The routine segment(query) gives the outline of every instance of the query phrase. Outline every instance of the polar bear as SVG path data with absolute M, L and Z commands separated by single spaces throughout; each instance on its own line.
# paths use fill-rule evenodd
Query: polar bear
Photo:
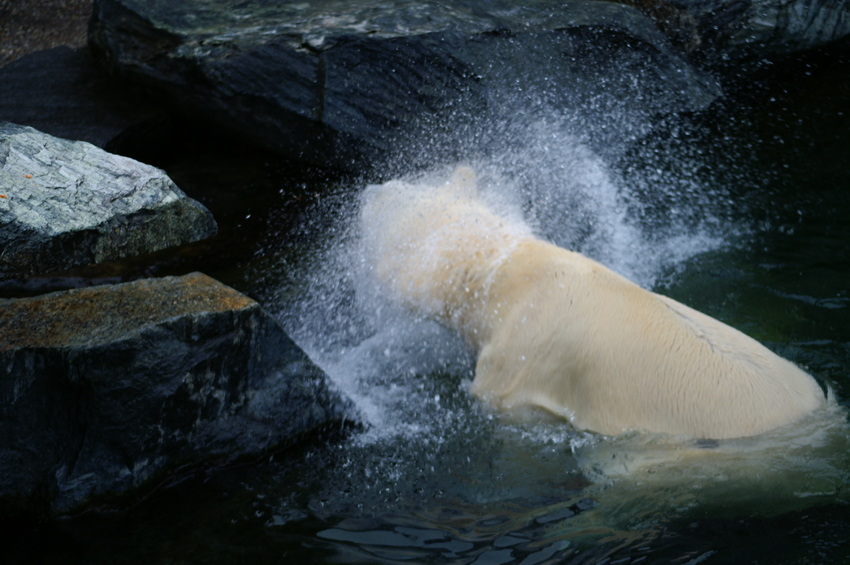
M 382 286 L 409 307 L 438 319 L 461 334 L 478 353 L 471 392 L 498 407 L 509 410 L 539 408 L 568 420 L 575 428 L 610 435 L 639 431 L 690 437 L 718 439 L 753 436 L 796 421 L 827 402 L 823 390 L 811 376 L 741 332 L 672 299 L 644 289 L 593 260 L 537 238 L 523 222 L 496 213 L 478 198 L 475 171 L 460 166 L 445 184 L 425 192 L 399 180 L 369 188 L 364 194 L 360 217 L 368 263 Z

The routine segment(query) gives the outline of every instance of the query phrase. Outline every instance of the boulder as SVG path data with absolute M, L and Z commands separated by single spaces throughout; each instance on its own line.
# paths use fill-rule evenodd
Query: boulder
M 108 153 L 86 142 L 75 142 L 53 137 L 30 128 L 8 123 L 0 123 L 0 280 L 26 277 L 98 262 L 143 254 L 210 237 L 216 233 L 216 224 L 208 210 L 184 194 L 162 170 L 127 158 Z
M 718 60 L 757 59 L 772 55 L 800 51 L 817 47 L 850 35 L 850 0 L 624 0 L 651 15 L 668 34 L 685 50 Z
M 326 377 L 253 300 L 199 273 L 189 275 L 72 290 L 32 298 L 0 300 L 0 517 L 23 514 L 57 516 L 101 505 L 114 506 L 133 500 L 164 479 L 187 470 L 259 456 L 327 426 L 345 421 L 351 406 L 331 387 Z
M 111 71 L 155 91 L 174 112 L 224 129 L 239 138 L 322 165 L 347 163 L 395 152 L 404 154 L 409 139 L 419 139 L 432 153 L 442 150 L 442 140 L 432 137 L 442 129 L 448 138 L 457 138 L 468 124 L 504 119 L 539 104 L 570 109 L 603 126 L 586 129 L 589 135 L 608 135 L 597 144 L 605 147 L 612 138 L 641 135 L 652 116 L 704 108 L 720 93 L 716 83 L 684 61 L 650 19 L 636 8 L 617 3 L 586 0 L 567 3 L 538 0 L 517 5 L 507 0 L 438 2 L 417 0 L 250 3 L 233 0 L 194 0 L 177 4 L 163 0 L 95 0 L 89 35 L 94 53 Z M 482 135 L 459 144 L 487 143 Z

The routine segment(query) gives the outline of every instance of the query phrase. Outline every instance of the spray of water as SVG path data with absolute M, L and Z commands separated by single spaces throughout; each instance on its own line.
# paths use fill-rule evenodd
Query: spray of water
M 362 247 L 369 230 L 387 226 L 360 225 L 360 200 L 372 179 L 353 192 L 348 189 L 318 208 L 313 216 L 322 241 L 303 272 L 302 292 L 283 308 L 286 328 L 358 406 L 365 429 L 348 440 L 323 463 L 322 490 L 310 510 L 328 516 L 381 516 L 377 522 L 346 522 L 319 535 L 331 540 L 359 540 L 364 527 L 384 536 L 388 524 L 412 524 L 474 547 L 509 531 L 556 540 L 609 532 L 611 539 L 629 539 L 630 533 L 713 504 L 717 500 L 739 500 L 746 508 L 774 504 L 771 508 L 791 508 L 834 495 L 847 463 L 833 447 L 847 440 L 845 427 L 835 428 L 815 451 L 807 438 L 824 425 L 822 419 L 767 439 L 765 443 L 730 443 L 721 450 L 671 444 L 662 438 L 629 437 L 613 439 L 574 431 L 562 422 L 511 423 L 468 393 L 476 359 L 459 337 L 428 318 L 412 313 L 380 289 Z M 612 163 L 593 151 L 569 118 L 549 117 L 500 123 L 497 137 L 477 131 L 478 149 L 399 177 L 414 190 L 430 190 L 445 182 L 459 161 L 477 170 L 482 198 L 495 210 L 525 224 L 535 235 L 588 255 L 646 287 L 661 285 L 702 253 L 718 250 L 746 229 L 728 222 L 730 201 L 721 187 L 699 183 L 699 154 L 679 155 L 676 167 L 653 166 L 652 162 Z M 488 523 L 488 508 L 495 508 L 497 528 Z M 464 519 L 469 515 L 481 517 L 472 527 Z M 791 453 L 786 448 L 793 440 L 801 446 Z M 511 518 L 502 522 L 507 503 Z M 783 489 L 781 500 L 772 489 Z
M 433 321 L 404 309 L 375 284 L 362 244 L 370 226 L 359 225 L 360 195 L 370 185 L 397 179 L 426 190 L 444 182 L 458 163 L 475 168 L 485 201 L 495 209 L 519 218 L 539 237 L 584 254 L 648 288 L 663 286 L 700 255 L 719 249 L 748 231 L 727 189 L 710 173 L 711 157 L 688 145 L 688 126 L 672 118 L 657 130 L 655 118 L 669 107 L 671 90 L 629 84 L 636 75 L 655 85 L 653 67 L 635 75 L 606 52 L 597 70 L 582 51 L 563 59 L 560 43 L 552 66 L 526 64 L 524 51 L 482 79 L 488 86 L 478 115 L 460 107 L 456 116 L 427 119 L 389 146 L 396 148 L 356 186 L 348 186 L 316 208 L 304 230 L 318 242 L 280 309 L 286 329 L 357 405 L 366 428 L 310 466 L 321 471 L 321 491 L 311 499 L 309 511 L 321 517 L 343 517 L 339 526 L 319 533 L 318 538 L 349 543 L 379 543 L 437 553 L 443 547 L 471 554 L 517 532 L 534 546 L 560 551 L 575 539 L 608 537 L 616 545 L 700 505 L 736 499 L 749 508 L 774 499 L 751 488 L 769 466 L 772 476 L 760 488 L 771 490 L 791 467 L 796 473 L 787 492 L 794 498 L 830 496 L 847 464 L 830 458 L 835 440 L 826 437 L 820 452 L 814 454 L 806 442 L 821 421 L 767 439 L 767 458 L 747 442 L 729 444 L 711 467 L 699 458 L 676 461 L 668 444 L 658 438 L 620 438 L 602 441 L 594 434 L 575 432 L 561 422 L 510 423 L 476 400 L 466 391 L 474 371 L 474 355 L 458 337 Z M 581 82 L 550 81 L 552 76 L 571 76 L 589 73 Z M 380 516 L 375 521 L 347 519 L 351 516 Z M 681 134 L 652 138 L 658 130 Z
M 690 185 L 686 191 L 674 176 L 652 180 L 653 190 L 626 184 L 616 170 L 595 154 L 575 131 L 572 119 L 551 117 L 526 121 L 512 119 L 510 131 L 476 131 L 475 139 L 487 138 L 486 151 L 471 152 L 464 161 L 476 169 L 483 196 L 495 209 L 521 217 L 538 236 L 587 255 L 647 287 L 695 255 L 724 245 L 725 233 L 713 219 L 712 195 L 697 196 Z M 287 312 L 286 326 L 296 339 L 360 407 L 369 429 L 362 441 L 396 437 L 432 437 L 444 434 L 450 405 L 468 405 L 452 397 L 466 394 L 465 385 L 473 375 L 473 353 L 455 336 L 431 320 L 416 316 L 382 293 L 369 272 L 368 262 L 362 252 L 363 230 L 384 228 L 358 225 L 359 204 L 352 192 L 346 192 L 335 202 L 316 211 L 317 223 L 334 227 L 307 269 L 307 292 Z M 450 162 L 408 176 L 405 181 L 426 191 L 444 182 L 456 163 Z M 660 201 L 690 212 L 659 215 L 646 223 L 646 209 Z M 434 374 L 443 376 L 443 384 L 435 385 Z M 454 390 L 439 392 L 440 385 Z

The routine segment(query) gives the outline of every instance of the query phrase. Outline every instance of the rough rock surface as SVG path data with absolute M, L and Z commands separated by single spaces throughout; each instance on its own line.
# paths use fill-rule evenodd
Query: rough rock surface
M 716 86 L 682 59 L 652 21 L 636 8 L 616 3 L 585 0 L 566 4 L 540 0 L 517 5 L 506 0 L 438 2 L 414 0 L 368 0 L 354 3 L 336 0 L 305 3 L 247 3 L 234 0 L 211 0 L 175 3 L 164 0 L 96 0 L 89 40 L 98 57 L 113 71 L 157 92 L 176 112 L 217 126 L 268 148 L 323 163 L 400 150 L 397 145 L 421 132 L 447 127 L 457 132 L 464 124 L 486 119 L 493 111 L 503 115 L 542 101 L 591 113 L 590 119 L 625 121 L 615 107 L 629 102 L 644 109 L 628 115 L 648 116 L 703 108 L 719 94 Z
M 743 45 L 760 52 L 789 52 L 813 48 L 844 37 L 850 34 L 850 0 L 752 0 L 746 8 L 746 25 L 739 25 L 729 37 L 729 43 L 734 46 Z
M 799 51 L 819 46 L 850 34 L 850 0 L 631 0 L 632 4 L 639 6 L 654 17 L 659 23 L 681 46 L 690 51 L 722 58 L 758 58 L 780 53 Z
M 0 516 L 18 513 L 60 515 L 98 504 L 115 504 L 119 496 L 131 499 L 153 483 L 185 469 L 259 455 L 322 427 L 343 420 L 350 405 L 329 388 L 325 376 L 253 300 L 197 272 L 191 275 L 60 292 L 33 298 L 0 300 Z
M 84 142 L 74 142 L 52 137 L 31 128 L 0 122 L 0 280 L 34 275 L 102 261 L 142 254 L 209 237 L 216 233 L 216 225 L 210 213 L 201 205 L 188 197 L 160 170 L 130 159 L 110 154 Z
M 25 2 L 18 0 L 1 0 L 0 8 L 0 66 L 27 53 L 47 49 L 61 45 L 78 46 L 85 46 L 87 22 L 91 13 L 91 0 L 29 0 Z

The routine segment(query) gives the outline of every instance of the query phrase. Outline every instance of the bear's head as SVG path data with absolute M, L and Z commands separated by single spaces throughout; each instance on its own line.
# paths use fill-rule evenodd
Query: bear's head
M 425 314 L 451 320 L 467 304 L 483 296 L 493 267 L 513 246 L 518 237 L 528 233 L 528 229 L 498 216 L 480 199 L 476 174 L 469 166 L 459 166 L 447 181 L 438 185 L 397 181 L 371 186 L 364 192 L 360 217 L 366 261 L 381 285 L 389 290 L 392 295 L 408 306 Z

